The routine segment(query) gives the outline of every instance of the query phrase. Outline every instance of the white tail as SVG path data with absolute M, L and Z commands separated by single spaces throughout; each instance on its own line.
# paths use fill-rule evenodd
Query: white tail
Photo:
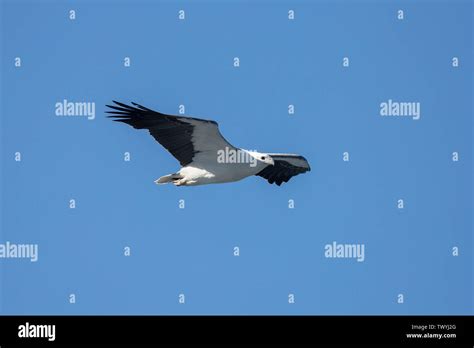
M 179 174 L 175 173 L 173 174 L 172 174 L 161 177 L 154 182 L 157 184 L 162 184 L 171 183 L 182 178 Z

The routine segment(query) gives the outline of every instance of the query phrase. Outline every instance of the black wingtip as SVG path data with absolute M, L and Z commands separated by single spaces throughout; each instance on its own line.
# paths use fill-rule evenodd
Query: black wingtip
M 136 107 L 137 107 L 142 110 L 150 112 L 156 112 L 148 108 L 143 106 L 140 104 L 133 102 L 130 103 L 135 106 Z
M 134 108 L 130 106 L 120 102 L 113 100 L 113 102 L 121 107 L 128 109 L 132 109 Z

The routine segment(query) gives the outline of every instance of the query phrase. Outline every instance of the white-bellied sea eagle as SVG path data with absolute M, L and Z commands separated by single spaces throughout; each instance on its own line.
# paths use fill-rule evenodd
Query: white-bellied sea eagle
M 154 182 L 158 184 L 172 183 L 177 186 L 189 186 L 218 183 L 234 182 L 250 176 L 256 175 L 267 179 L 270 184 L 276 183 L 279 187 L 283 182 L 288 182 L 293 176 L 310 171 L 310 167 L 306 159 L 302 156 L 293 154 L 263 153 L 236 148 L 227 141 L 221 134 L 215 121 L 188 117 L 168 115 L 154 111 L 135 103 L 130 106 L 114 101 L 115 105 L 107 105 L 111 110 L 106 112 L 116 121 L 126 123 L 136 129 L 147 129 L 153 137 L 179 161 L 182 167 L 176 173 L 164 176 Z

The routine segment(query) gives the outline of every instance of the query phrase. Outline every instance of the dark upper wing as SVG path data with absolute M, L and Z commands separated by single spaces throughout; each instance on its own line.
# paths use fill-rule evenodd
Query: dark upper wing
M 106 105 L 113 110 L 107 112 L 116 121 L 126 123 L 137 129 L 148 129 L 151 135 L 177 159 L 183 167 L 194 161 L 199 154 L 203 154 L 200 156 L 217 156 L 217 151 L 227 146 L 233 148 L 222 136 L 219 131 L 217 122 L 210 120 L 205 120 L 196 118 L 176 116 L 164 114 L 151 110 L 135 103 L 131 106 L 114 101 L 115 105 Z
M 273 159 L 276 165 L 269 165 L 263 169 L 263 170 L 256 174 L 257 175 L 267 179 L 270 184 L 276 183 L 279 187 L 283 182 L 288 182 L 292 177 L 297 175 L 311 170 L 308 162 L 303 156 L 290 154 L 273 154 L 269 154 Z

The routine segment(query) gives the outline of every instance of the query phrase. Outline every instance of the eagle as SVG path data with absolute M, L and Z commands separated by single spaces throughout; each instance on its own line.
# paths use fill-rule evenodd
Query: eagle
M 272 184 L 280 185 L 287 182 L 294 176 L 310 171 L 309 163 L 303 156 L 294 154 L 272 153 L 262 153 L 234 147 L 220 133 L 217 122 L 198 118 L 170 115 L 154 111 L 136 103 L 128 105 L 113 100 L 114 105 L 105 105 L 112 110 L 106 111 L 114 121 L 125 123 L 136 129 L 147 129 L 153 138 L 174 156 L 180 163 L 181 169 L 175 173 L 163 176 L 156 180 L 155 184 L 164 184 L 171 183 L 177 186 L 191 186 L 220 183 L 235 182 L 254 175 L 262 177 Z

